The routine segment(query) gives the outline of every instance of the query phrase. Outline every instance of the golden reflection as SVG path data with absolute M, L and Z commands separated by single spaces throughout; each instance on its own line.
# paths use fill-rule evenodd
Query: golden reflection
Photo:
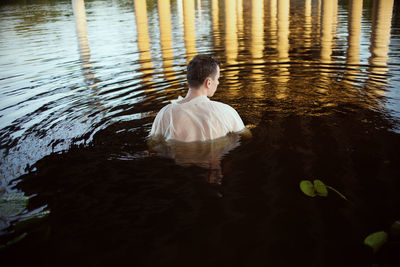
M 371 44 L 370 48 L 371 56 L 369 60 L 370 65 L 372 65 L 371 72 L 375 74 L 385 74 L 388 70 L 387 66 L 390 37 L 392 15 L 394 0 L 374 0 L 373 11 L 372 29 L 371 38 Z
M 363 0 L 353 0 L 350 4 L 350 10 L 348 20 L 349 18 L 348 29 L 349 34 L 348 37 L 347 62 L 348 65 L 358 65 L 360 60 L 359 58 L 360 50 L 360 44 L 361 22 L 362 16 Z M 348 66 L 349 69 L 346 74 L 349 78 L 347 81 L 349 84 L 353 78 L 357 73 L 357 66 Z
M 333 8 L 333 21 L 332 19 L 333 30 L 332 30 L 334 35 L 336 35 L 338 22 L 338 9 L 339 3 L 338 5 L 338 0 L 333 0 L 333 4 L 332 2 Z
M 264 74 L 263 67 L 259 64 L 263 62 L 264 38 L 264 0 L 252 0 L 251 3 L 251 48 L 252 62 L 253 62 L 251 78 L 252 82 L 252 90 L 254 97 L 259 98 L 264 98 Z
M 327 64 L 331 63 L 332 45 L 333 41 L 334 9 L 333 4 L 334 6 L 334 0 L 324 0 L 322 3 L 322 9 L 321 26 L 322 30 L 321 35 L 321 62 Z
M 183 142 L 171 141 L 150 140 L 148 144 L 151 151 L 155 152 L 160 156 L 174 159 L 176 163 L 182 166 L 196 166 L 204 168 L 208 170 L 208 174 L 206 178 L 208 182 L 220 184 L 223 177 L 221 167 L 221 161 L 223 157 L 240 144 L 240 136 L 236 134 L 230 134 L 226 136 L 215 140 L 200 142 L 193 142 L 187 143 Z
M 195 21 L 195 9 L 194 0 L 183 0 L 184 23 L 184 35 L 186 50 L 187 57 L 188 61 L 197 53 L 196 46 L 196 42 Z
M 278 84 L 276 96 L 278 99 L 287 98 L 287 83 L 289 79 L 290 74 L 288 68 L 288 64 L 282 64 L 289 61 L 289 18 L 290 4 L 290 0 L 279 0 L 278 3 L 278 36 L 277 41 L 278 63 Z
M 212 0 L 212 26 L 214 39 L 215 45 L 216 47 L 220 47 L 220 40 L 221 42 L 219 27 L 219 0 Z
M 237 55 L 238 51 L 237 28 L 236 5 L 236 1 L 229 0 L 225 0 L 225 51 L 228 65 L 229 64 L 235 64 L 236 62 Z
M 264 19 L 263 21 L 264 13 L 264 0 L 252 0 L 251 13 L 252 14 L 251 19 L 251 24 L 252 22 L 251 29 L 251 51 L 253 62 L 260 62 L 256 59 L 259 59 L 263 57 L 264 40 L 263 41 L 264 33 Z
M 277 24 L 277 0 L 267 0 L 266 4 L 267 18 L 267 22 L 266 22 L 268 29 L 267 34 L 268 46 L 273 49 L 276 49 L 277 39 L 276 40 Z
M 152 63 L 150 51 L 150 40 L 148 32 L 147 6 L 146 0 L 134 0 L 135 10 L 136 23 L 137 33 L 137 40 L 138 46 L 140 53 L 140 60 L 142 65 L 142 69 L 141 71 L 144 75 L 143 81 L 147 81 L 150 79 L 150 75 L 153 71 L 152 67 Z
M 90 60 L 91 56 L 89 44 L 88 39 L 86 13 L 85 9 L 84 0 L 72 0 L 73 12 L 74 12 L 78 42 L 81 63 L 82 65 L 82 70 L 85 80 L 89 87 L 93 88 L 97 88 L 97 84 L 94 81 L 94 75 L 92 71 L 92 64 Z
M 236 96 L 239 91 L 234 88 L 238 83 L 238 77 L 239 71 L 234 69 L 228 65 L 237 64 L 238 48 L 237 23 L 237 8 L 236 4 L 237 4 L 236 0 L 225 0 L 224 5 L 225 3 L 225 50 L 227 65 L 227 70 L 224 74 L 228 82 L 234 86 L 229 86 L 229 92 L 232 96 Z
M 290 4 L 290 0 L 281 0 L 279 1 L 278 2 L 278 44 L 277 48 L 279 60 L 280 62 L 284 62 L 289 60 L 289 16 Z
M 163 64 L 164 74 L 167 78 L 173 76 L 174 72 L 172 66 L 174 56 L 173 54 L 172 41 L 173 41 L 171 29 L 171 21 L 170 4 L 170 0 L 158 0 L 158 6 L 160 34 L 160 40 L 163 60 Z
M 321 14 L 322 4 L 321 0 L 318 0 L 317 3 L 316 13 L 317 14 L 313 15 L 312 22 L 313 20 L 313 26 L 315 29 L 315 31 L 319 33 L 319 35 L 321 34 Z M 315 37 L 314 42 L 319 43 L 320 43 L 320 36 L 317 35 L 315 35 Z
M 236 10 L 237 24 L 237 28 L 238 38 L 239 40 L 243 40 L 243 1 L 241 0 L 236 0 Z
M 312 15 L 311 17 L 312 9 L 312 0 L 305 0 L 304 14 L 305 18 L 304 33 L 304 43 L 307 48 L 311 47 L 311 41 L 312 23 Z

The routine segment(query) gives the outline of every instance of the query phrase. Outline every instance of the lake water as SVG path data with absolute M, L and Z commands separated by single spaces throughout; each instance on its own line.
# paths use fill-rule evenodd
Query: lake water
M 400 4 L 393 0 L 128 0 L 59 1 L 34 0 L 30 1 L 3 1 L 0 5 L 0 193 L 0 255 L 2 262 L 16 265 L 157 266 L 370 266 L 374 263 L 399 266 L 400 239 L 390 229 L 400 215 Z M 213 54 L 221 60 L 220 85 L 213 99 L 229 104 L 236 109 L 252 133 L 252 139 L 229 135 L 226 139 L 186 147 L 178 145 L 156 152 L 149 149 L 146 139 L 155 116 L 162 107 L 186 92 L 186 64 L 197 53 Z M 319 179 L 331 187 L 328 196 L 308 197 L 299 188 L 300 181 Z M 375 253 L 363 243 L 366 235 L 383 230 L 390 235 L 386 243 Z

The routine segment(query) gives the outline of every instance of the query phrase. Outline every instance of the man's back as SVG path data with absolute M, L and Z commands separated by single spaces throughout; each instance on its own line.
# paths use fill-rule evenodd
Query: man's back
M 216 101 L 212 101 L 206 96 L 199 96 L 183 103 L 182 98 L 179 98 L 160 110 L 153 124 L 150 134 L 152 136 L 162 136 L 167 140 L 174 140 L 186 142 L 203 141 L 214 139 L 224 136 L 230 132 L 237 132 L 242 131 L 245 127 L 238 113 L 230 106 Z

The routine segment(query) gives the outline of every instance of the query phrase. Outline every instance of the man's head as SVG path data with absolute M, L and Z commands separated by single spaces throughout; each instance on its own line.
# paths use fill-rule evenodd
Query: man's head
M 219 83 L 218 79 L 219 79 L 219 63 L 218 59 L 214 58 L 213 56 L 207 55 L 200 55 L 195 56 L 189 63 L 187 69 L 187 79 L 190 89 L 198 89 L 203 85 L 207 88 L 208 92 L 208 96 L 212 96 L 215 92 Z

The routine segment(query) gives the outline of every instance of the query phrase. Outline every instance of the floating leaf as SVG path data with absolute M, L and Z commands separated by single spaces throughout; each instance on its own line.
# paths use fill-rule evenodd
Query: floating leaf
M 400 220 L 398 220 L 394 222 L 391 227 L 391 233 L 395 236 L 396 236 L 400 235 Z
M 325 185 L 322 181 L 317 179 L 313 181 L 314 185 L 314 188 L 317 194 L 317 195 L 326 197 L 328 195 L 328 191 L 326 186 Z
M 364 243 L 364 244 L 373 248 L 374 253 L 378 251 L 381 246 L 387 241 L 388 235 L 386 232 L 382 231 L 378 232 L 376 232 L 369 235 L 365 238 Z
M 302 180 L 300 183 L 300 188 L 302 192 L 308 196 L 312 197 L 316 196 L 315 190 L 313 184 L 308 180 Z
M 28 203 L 29 198 L 22 193 L 11 194 L 13 195 L 4 196 L 0 197 L 0 217 L 10 217 L 18 215 L 24 211 Z
M 8 243 L 4 245 L 0 245 L 0 250 L 4 250 L 5 248 L 18 242 L 24 238 L 26 238 L 24 237 L 28 234 L 26 233 L 24 233 L 14 238 L 8 242 L 6 242 Z

